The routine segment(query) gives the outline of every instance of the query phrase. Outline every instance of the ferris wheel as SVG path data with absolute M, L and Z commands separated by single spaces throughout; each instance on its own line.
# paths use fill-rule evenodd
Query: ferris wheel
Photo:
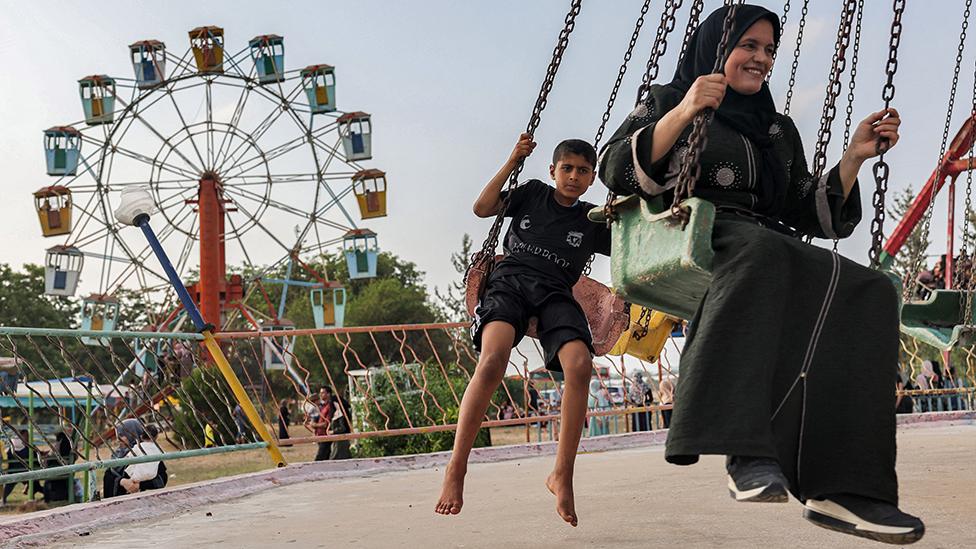
M 253 325 L 283 325 L 284 297 L 278 310 L 247 310 L 244 296 L 262 282 L 260 275 L 246 282 L 239 274 L 228 276 L 227 264 L 248 266 L 250 272 L 270 272 L 287 265 L 287 279 L 274 281 L 287 287 L 297 285 L 309 292 L 317 327 L 342 324 L 345 290 L 325 273 L 315 272 L 304 259 L 342 245 L 351 279 L 375 276 L 378 246 L 376 233 L 357 225 L 357 220 L 386 216 L 386 174 L 359 163 L 372 158 L 372 119 L 366 112 L 338 110 L 335 67 L 323 63 L 286 71 L 283 38 L 277 35 L 258 35 L 234 55 L 225 50 L 224 29 L 210 25 L 190 30 L 188 50 L 178 58 L 158 40 L 139 41 L 128 46 L 134 79 L 92 74 L 77 81 L 85 120 L 43 131 L 48 175 L 58 178 L 33 194 L 43 236 L 65 239 L 46 251 L 46 294 L 74 296 L 81 281 L 98 289 L 83 299 L 82 328 L 113 330 L 119 305 L 113 294 L 124 288 L 136 291 L 152 306 L 154 327 L 164 330 L 179 317 L 179 308 L 162 271 L 152 260 L 152 252 L 137 233 L 122 230 L 113 216 L 123 190 L 137 186 L 149 187 L 163 225 L 158 234 L 166 247 L 174 252 L 176 269 L 194 295 L 207 322 L 220 327 L 240 318 Z M 290 278 L 296 265 L 312 279 L 300 284 Z

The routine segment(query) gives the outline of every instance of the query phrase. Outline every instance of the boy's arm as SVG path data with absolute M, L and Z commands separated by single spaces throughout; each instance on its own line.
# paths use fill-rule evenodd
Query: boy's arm
M 473 211 L 476 216 L 485 218 L 497 215 L 502 206 L 501 191 L 506 182 L 521 160 L 529 156 L 536 145 L 532 140 L 530 134 L 522 133 L 510 157 L 485 187 L 474 204 Z

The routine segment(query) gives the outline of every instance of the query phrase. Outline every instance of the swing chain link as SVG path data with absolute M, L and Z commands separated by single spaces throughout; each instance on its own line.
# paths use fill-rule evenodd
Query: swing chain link
M 667 0 L 656 31 L 655 38 L 643 77 L 638 90 L 635 106 L 646 100 L 652 82 L 656 80 L 659 72 L 659 61 L 666 53 L 668 45 L 667 38 L 674 29 L 676 22 L 676 13 L 684 0 Z
M 945 122 L 938 160 L 938 165 L 936 174 L 929 197 L 929 201 L 924 218 L 920 242 L 925 243 L 929 239 L 931 219 L 934 208 L 936 194 L 940 184 L 944 177 L 944 159 L 948 143 L 952 116 L 964 51 L 973 0 L 966 0 L 956 57 Z M 910 269 L 906 276 L 911 277 L 917 277 L 922 267 L 923 258 L 920 245 L 916 251 L 911 261 Z M 914 278 L 910 278 L 911 283 L 905 283 L 903 298 L 907 302 L 911 296 L 915 287 Z
M 836 116 L 836 102 L 842 88 L 841 78 L 846 68 L 846 52 L 850 42 L 850 33 L 857 0 L 845 0 L 838 31 L 838 36 L 832 58 L 831 72 L 826 91 L 818 139 L 814 154 L 813 170 L 814 180 L 820 180 L 826 167 L 827 157 L 827 150 L 831 138 L 833 122 Z
M 966 194 L 963 225 L 963 243 L 961 255 L 969 263 L 968 270 L 963 272 L 962 280 L 964 293 L 965 309 L 964 323 L 972 326 L 973 302 L 973 262 L 970 256 L 972 243 L 971 222 L 973 214 L 972 205 L 973 155 L 976 150 L 976 140 L 972 140 L 970 147 L 967 166 Z M 970 118 L 976 118 L 976 70 L 974 70 L 973 95 Z
M 793 53 L 793 57 L 787 93 L 783 113 L 788 116 L 790 112 L 790 107 L 793 96 L 798 68 L 800 52 L 806 22 L 809 9 L 809 0 L 804 0 L 801 11 L 801 16 L 798 27 L 798 32 L 796 44 Z
M 674 198 L 670 209 L 672 217 L 686 225 L 691 215 L 680 205 L 683 200 L 693 195 L 695 183 L 700 176 L 701 168 L 699 160 L 700 155 L 707 145 L 707 127 L 711 120 L 714 111 L 710 109 L 704 109 L 695 116 L 692 130 L 689 136 L 687 147 L 674 191 Z M 735 13 L 742 0 L 730 5 L 723 22 L 723 33 L 718 45 L 713 73 L 720 73 L 723 69 L 727 53 L 727 44 L 733 29 Z
M 666 52 L 667 48 L 667 38 L 675 27 L 675 15 L 683 0 L 668 0 L 662 13 L 645 71 L 641 84 L 638 89 L 635 107 L 643 103 L 646 99 L 651 83 L 656 80 L 659 70 L 659 61 Z M 632 50 L 635 45 L 641 25 L 650 5 L 645 2 L 631 41 L 624 63 L 621 68 L 611 101 L 615 99 L 617 87 L 621 84 L 622 77 Z M 604 213 L 608 229 L 617 217 L 613 205 L 616 195 L 611 188 L 608 192 L 604 208 Z M 612 101 L 604 116 L 606 120 L 609 116 Z M 602 126 L 601 131 L 598 135 L 598 139 L 602 133 Z
M 890 146 L 888 139 L 882 138 L 877 141 L 876 148 L 878 155 L 877 160 L 872 167 L 872 171 L 876 185 L 872 201 L 875 213 L 871 223 L 871 232 L 872 242 L 869 252 L 869 263 L 871 268 L 878 269 L 880 265 L 880 257 L 884 238 L 883 228 L 886 214 L 885 209 L 885 196 L 887 191 L 890 168 L 883 156 Z M 890 31 L 889 54 L 885 69 L 887 78 L 882 91 L 882 97 L 886 111 L 890 106 L 895 94 L 894 77 L 897 71 L 898 63 L 897 51 L 900 43 L 902 28 L 901 18 L 905 7 L 905 0 L 894 0 L 893 8 L 894 12 Z
M 618 74 L 607 103 L 607 108 L 603 114 L 601 123 L 594 139 L 594 149 L 598 151 L 606 126 L 610 118 L 613 107 L 628 66 L 641 31 L 645 17 L 649 10 L 651 0 L 645 0 L 643 4 L 628 46 L 623 58 L 623 61 L 618 70 Z
M 679 67 L 687 51 L 691 39 L 694 33 L 698 29 L 701 14 L 704 6 L 704 0 L 694 0 L 690 9 L 688 23 L 686 27 L 681 49 L 678 60 L 678 65 Z
M 545 108 L 563 55 L 569 44 L 569 38 L 575 27 L 575 19 L 580 13 L 582 0 L 572 0 L 569 11 L 564 19 L 564 26 L 559 35 L 552 57 L 526 129 L 526 133 L 533 136 L 541 120 L 541 115 Z M 506 194 L 502 201 L 502 205 L 498 212 L 480 251 L 472 255 L 469 262 L 464 277 L 466 281 L 472 268 L 478 265 L 484 269 L 484 275 L 478 294 L 482 293 L 494 263 L 494 253 L 497 248 L 501 227 L 503 223 L 505 214 L 510 202 L 512 191 L 517 187 L 518 179 L 524 166 L 524 157 L 517 164 L 510 176 L 506 189 Z
M 851 58 L 851 68 L 848 85 L 848 91 L 845 115 L 845 125 L 843 143 L 843 149 L 846 150 L 849 144 L 852 124 L 853 110 L 853 106 L 855 99 L 855 95 L 856 79 L 861 35 L 864 0 L 859 0 L 857 7 L 853 46 Z
M 635 341 L 639 341 L 648 335 L 649 331 L 649 325 L 651 317 L 651 311 L 646 307 L 641 306 L 641 312 L 632 333 L 632 339 Z M 640 305 L 631 305 L 635 307 Z

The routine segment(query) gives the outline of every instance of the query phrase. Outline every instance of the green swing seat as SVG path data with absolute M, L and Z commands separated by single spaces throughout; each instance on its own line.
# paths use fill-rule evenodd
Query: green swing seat
M 924 301 L 904 304 L 901 309 L 901 332 L 942 351 L 949 351 L 959 345 L 968 346 L 976 342 L 974 335 L 974 318 L 965 319 L 966 299 L 973 299 L 973 296 L 967 296 L 967 292 L 955 290 L 936 290 Z M 976 311 L 976 305 L 971 309 Z
M 711 238 L 715 216 L 715 207 L 709 202 L 691 197 L 682 203 L 691 212 L 686 226 L 674 220 L 669 210 L 663 208 L 660 200 L 649 203 L 634 195 L 615 200 L 613 206 L 617 217 L 612 226 L 611 249 L 611 275 L 614 288 L 625 300 L 683 319 L 692 319 L 711 281 L 711 271 L 714 253 L 711 247 Z M 603 208 L 595 208 L 589 212 L 589 220 L 604 223 L 606 219 Z
M 711 238 L 716 208 L 709 202 L 692 197 L 682 204 L 690 209 L 690 219 L 684 227 L 672 218 L 669 211 L 663 211 L 660 200 L 649 203 L 633 195 L 617 199 L 613 204 L 617 217 L 612 226 L 611 275 L 616 292 L 626 300 L 682 319 L 691 319 L 711 281 L 713 254 Z M 967 297 L 966 292 L 952 290 L 936 290 L 926 301 L 901 304 L 900 332 L 942 351 L 948 351 L 959 345 L 967 346 L 976 344 L 976 300 L 973 306 L 973 318 L 964 319 L 966 299 L 976 299 L 976 294 Z M 606 219 L 603 208 L 595 208 L 589 212 L 590 221 L 603 223 Z M 886 271 L 900 296 L 902 284 L 898 276 Z

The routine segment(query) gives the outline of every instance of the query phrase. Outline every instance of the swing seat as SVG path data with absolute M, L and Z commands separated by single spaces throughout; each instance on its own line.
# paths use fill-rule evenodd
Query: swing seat
M 598 355 L 605 355 L 611 350 L 629 324 L 626 304 L 621 297 L 599 282 L 582 275 L 573 288 L 573 296 L 583 309 L 590 327 L 594 352 Z M 466 281 L 465 301 L 468 313 L 472 318 L 479 300 L 477 292 L 486 273 L 476 265 L 470 269 Z M 533 317 L 530 320 L 526 335 L 537 339 L 537 319 Z M 496 263 L 505 256 L 498 255 L 494 258 Z
M 949 351 L 958 345 L 969 346 L 975 342 L 973 320 L 964 318 L 967 299 L 973 299 L 973 295 L 967 297 L 967 292 L 954 290 L 936 290 L 924 301 L 904 304 L 901 309 L 901 332 L 942 351 Z
M 655 362 L 660 355 L 667 340 L 672 333 L 675 326 L 680 326 L 680 321 L 663 313 L 650 310 L 640 306 L 632 305 L 630 309 L 630 326 L 623 334 L 608 354 L 616 356 L 626 354 L 647 362 Z M 641 319 L 642 311 L 647 311 L 647 332 L 642 336 L 638 335 L 644 330 Z
M 680 319 L 691 319 L 711 281 L 711 270 L 714 254 L 710 244 L 715 216 L 715 208 L 710 202 L 690 197 L 681 204 L 690 210 L 689 222 L 685 225 L 673 219 L 669 211 L 655 212 L 649 203 L 633 195 L 615 200 L 614 207 L 617 217 L 612 226 L 611 273 L 613 284 L 619 294 L 629 302 L 638 304 Z M 596 222 L 605 222 L 604 208 L 595 208 L 589 212 L 589 220 Z

